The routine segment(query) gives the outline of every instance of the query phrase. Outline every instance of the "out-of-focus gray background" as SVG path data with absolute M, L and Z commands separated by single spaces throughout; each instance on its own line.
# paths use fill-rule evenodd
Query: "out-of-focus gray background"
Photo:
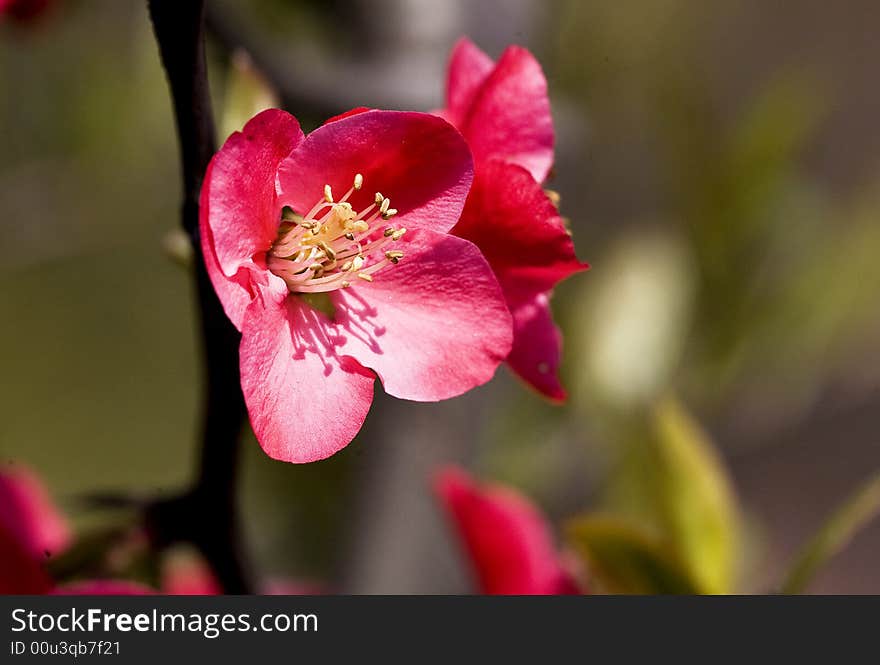
M 495 58 L 511 42 L 532 48 L 548 76 L 557 130 L 557 175 L 548 185 L 559 192 L 579 253 L 594 268 L 559 287 L 554 303 L 566 345 L 567 406 L 547 406 L 503 370 L 492 384 L 446 404 L 413 405 L 378 396 L 362 435 L 334 459 L 302 467 L 273 462 L 248 440 L 243 504 L 251 546 L 265 575 L 329 581 L 331 587 L 354 592 L 461 592 L 473 586 L 430 494 L 428 478 L 438 463 L 455 462 L 526 491 L 555 521 L 614 502 L 616 480 L 638 442 L 627 423 L 641 419 L 658 397 L 674 394 L 706 429 L 728 463 L 746 523 L 739 590 L 770 590 L 794 553 L 834 506 L 880 465 L 880 141 L 876 2 L 856 0 L 845 3 L 669 0 L 552 0 L 211 1 L 209 57 L 218 117 L 229 99 L 230 45 L 245 45 L 307 128 L 356 104 L 429 110 L 442 105 L 446 56 L 458 36 L 465 33 Z M 139 2 L 60 0 L 38 23 L 0 26 L 0 456 L 32 465 L 79 521 L 89 521 L 72 498 L 93 490 L 171 491 L 187 479 L 193 463 L 198 374 L 189 274 L 166 255 L 166 234 L 176 227 L 179 195 L 177 155 L 167 91 L 144 6 Z M 811 589 L 819 592 L 880 593 L 880 525 L 874 525 L 826 568 Z

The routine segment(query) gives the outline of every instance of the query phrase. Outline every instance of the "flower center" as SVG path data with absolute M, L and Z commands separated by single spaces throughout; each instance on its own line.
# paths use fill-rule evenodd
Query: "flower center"
M 395 228 L 384 223 L 398 213 L 390 205 L 390 199 L 377 192 L 371 205 L 357 213 L 348 201 L 349 197 L 363 186 L 363 176 L 357 173 L 351 187 L 339 201 L 334 201 L 330 185 L 325 185 L 322 198 L 305 214 L 299 214 L 287 207 L 283 210 L 277 238 L 267 254 L 267 266 L 272 273 L 283 279 L 292 293 L 321 293 L 349 287 L 356 279 L 372 282 L 375 274 L 398 263 L 404 252 L 394 250 L 393 246 L 406 232 L 405 228 Z

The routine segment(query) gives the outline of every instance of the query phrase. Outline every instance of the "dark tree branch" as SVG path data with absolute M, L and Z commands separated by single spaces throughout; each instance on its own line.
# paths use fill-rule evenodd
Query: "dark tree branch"
M 204 49 L 204 0 L 147 0 L 162 61 L 170 86 L 181 153 L 183 190 L 182 223 L 191 240 L 195 252 L 196 292 L 199 305 L 206 392 L 202 421 L 200 470 L 193 488 L 180 496 L 156 501 L 147 508 L 147 523 L 157 545 L 161 547 L 177 542 L 190 542 L 200 550 L 212 567 L 226 593 L 246 593 L 252 589 L 243 560 L 236 496 L 240 436 L 246 411 L 240 385 L 238 362 L 239 334 L 226 316 L 209 280 L 201 255 L 198 228 L 199 194 L 206 168 L 215 150 L 215 133 L 210 101 Z

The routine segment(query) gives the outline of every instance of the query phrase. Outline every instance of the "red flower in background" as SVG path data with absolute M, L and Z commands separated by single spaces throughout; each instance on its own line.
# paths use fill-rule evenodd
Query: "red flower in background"
M 0 594 L 77 594 L 130 595 L 152 593 L 147 587 L 123 580 L 89 580 L 58 587 L 51 578 L 44 565 L 48 556 L 61 553 L 71 544 L 70 531 L 66 521 L 54 504 L 45 488 L 36 475 L 19 465 L 0 473 Z
M 48 10 L 53 3 L 52 0 L 0 0 L 0 18 L 7 16 L 14 20 L 21 22 L 27 22 L 35 19 Z
M 339 117 L 304 137 L 295 118 L 282 111 L 268 110 L 254 117 L 241 132 L 232 135 L 210 163 L 201 196 L 200 229 L 207 270 L 228 316 L 241 333 L 240 364 L 242 386 L 253 429 L 266 454 L 288 462 L 308 462 L 328 457 L 349 443 L 360 429 L 371 403 L 375 371 L 389 395 L 419 401 L 433 401 L 457 396 L 489 380 L 511 349 L 511 318 L 497 281 L 484 257 L 473 243 L 447 234 L 459 217 L 472 180 L 472 161 L 463 139 L 447 122 L 427 114 L 371 110 Z
M 556 208 L 541 187 L 552 166 L 554 134 L 545 78 L 538 62 L 526 49 L 510 46 L 496 64 L 470 41 L 462 38 L 453 50 L 448 71 L 446 108 L 437 112 L 460 130 L 471 150 L 475 161 L 475 179 L 462 216 L 452 233 L 475 243 L 487 258 L 501 285 L 514 320 L 514 343 L 507 363 L 521 378 L 550 399 L 563 400 L 566 394 L 557 376 L 561 355 L 561 336 L 554 323 L 549 305 L 549 294 L 559 281 L 590 266 L 577 260 L 570 234 Z
M 563 558 L 554 546 L 549 526 L 535 506 L 521 494 L 509 488 L 498 485 L 478 486 L 470 476 L 460 469 L 451 467 L 438 472 L 434 484 L 435 491 L 458 533 L 477 578 L 481 593 L 495 595 L 557 595 L 581 593 L 574 576 L 568 569 Z

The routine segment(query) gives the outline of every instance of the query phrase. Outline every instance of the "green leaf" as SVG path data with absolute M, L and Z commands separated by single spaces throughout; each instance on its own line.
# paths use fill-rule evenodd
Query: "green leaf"
M 671 545 L 704 592 L 714 594 L 732 592 L 739 547 L 739 514 L 736 498 L 722 461 L 705 433 L 676 400 L 667 398 L 655 407 L 652 418 L 654 451 L 656 455 L 657 497 L 663 529 Z
M 823 526 L 803 548 L 792 566 L 780 589 L 782 593 L 791 594 L 800 593 L 804 591 L 822 566 L 845 547 L 859 530 L 866 525 L 880 513 L 880 473 L 878 473 L 835 511 Z
M 573 520 L 567 527 L 568 541 L 574 550 L 583 560 L 588 570 L 588 584 L 600 591 L 618 594 L 699 594 L 699 589 L 675 556 L 658 541 L 645 531 L 632 524 L 616 518 L 599 516 L 590 516 Z

